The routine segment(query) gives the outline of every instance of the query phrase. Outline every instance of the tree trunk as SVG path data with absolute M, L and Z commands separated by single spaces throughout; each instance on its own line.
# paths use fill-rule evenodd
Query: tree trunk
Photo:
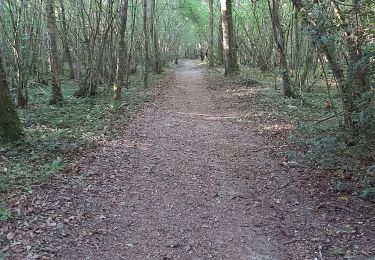
M 137 65 L 135 60 L 134 49 L 134 36 L 136 23 L 137 13 L 138 0 L 133 1 L 133 0 L 131 4 L 133 8 L 132 9 L 132 21 L 131 28 L 130 41 L 130 45 L 128 53 L 128 62 L 127 60 L 128 65 L 129 73 L 126 74 L 127 78 L 126 81 L 128 81 L 129 75 L 130 74 L 135 74 L 137 71 Z
M 213 0 L 209 0 L 209 13 L 210 11 L 209 18 L 209 24 L 210 28 L 209 41 L 209 63 L 209 68 L 214 68 L 215 64 L 214 66 L 214 15 Z
M 225 75 L 230 75 L 238 72 L 239 68 L 237 61 L 237 52 L 235 44 L 235 39 L 233 27 L 232 8 L 232 0 L 221 0 L 221 13 L 222 23 L 223 39 L 224 57 L 224 61 Z
M 54 8 L 54 0 L 47 0 L 47 15 L 48 25 L 47 23 L 48 29 L 49 53 L 49 60 L 50 70 L 52 81 L 52 97 L 50 101 L 51 104 L 57 104 L 63 102 L 63 97 L 61 91 L 59 80 L 59 68 L 58 53 L 56 37 L 55 30 L 56 32 L 56 26 Z
M 302 87 L 305 87 L 306 85 L 307 78 L 311 67 L 312 67 L 314 61 L 314 57 L 312 53 L 308 53 L 304 64 L 303 67 L 303 71 L 301 76 L 300 83 Z
M 318 50 L 325 54 L 326 57 L 331 66 L 332 72 L 337 81 L 338 87 L 340 91 L 340 96 L 344 114 L 344 125 L 352 137 L 355 132 L 355 126 L 353 118 L 354 113 L 358 112 L 355 104 L 359 95 L 357 95 L 353 89 L 358 86 L 353 86 L 353 84 L 361 81 L 356 77 L 362 77 L 361 73 L 356 75 L 355 70 L 352 65 L 354 64 L 356 59 L 355 55 L 357 47 L 353 41 L 352 37 L 349 37 L 346 28 L 342 29 L 344 32 L 344 36 L 349 52 L 349 65 L 345 74 L 344 67 L 339 62 L 339 58 L 336 56 L 335 51 L 337 47 L 334 42 L 327 43 L 329 42 L 319 40 L 323 33 L 319 29 L 316 23 L 316 19 L 313 15 L 300 0 L 292 0 L 295 7 L 302 15 L 303 18 L 315 32 L 312 36 L 314 44 L 317 46 Z M 339 19 L 342 19 L 338 10 L 335 11 Z
M 22 135 L 22 129 L 21 124 L 13 103 L 11 99 L 9 90 L 4 69 L 2 63 L 2 57 L 0 54 L 0 143 L 4 143 L 13 142 L 19 140 Z
M 60 0 L 61 13 L 62 27 L 63 28 L 62 39 L 64 51 L 69 67 L 69 77 L 70 79 L 74 79 L 75 77 L 74 67 L 72 59 L 71 54 L 69 47 L 68 38 L 68 30 L 65 12 L 65 9 L 63 0 Z
M 283 93 L 285 97 L 293 97 L 293 93 L 291 87 L 290 79 L 289 74 L 289 70 L 286 55 L 285 44 L 284 33 L 282 29 L 279 17 L 279 0 L 268 0 L 268 4 L 269 10 L 271 16 L 273 33 L 275 42 L 280 55 L 280 60 L 282 71 L 283 89 Z
M 144 87 L 147 88 L 148 88 L 148 74 L 149 56 L 149 47 L 148 45 L 149 43 L 147 23 L 148 23 L 147 12 L 147 1 L 149 0 L 144 0 L 143 5 L 143 23 L 144 43 L 144 68 L 143 75 Z
M 121 100 L 122 96 L 122 88 L 127 88 L 128 83 L 126 82 L 128 70 L 127 65 L 128 64 L 127 59 L 127 52 L 125 40 L 126 27 L 127 23 L 128 4 L 128 0 L 123 0 L 122 5 L 120 17 L 119 36 L 118 46 L 117 61 L 116 76 L 115 83 L 113 87 L 114 95 L 115 100 Z
M 17 105 L 22 108 L 26 107 L 28 103 L 28 93 L 27 86 L 28 80 L 29 74 L 28 76 L 26 57 L 24 54 L 25 47 L 23 44 L 22 36 L 26 29 L 24 24 L 22 22 L 23 17 L 22 13 L 23 9 L 22 7 L 24 4 L 22 0 L 18 2 L 7 0 L 8 12 L 4 17 L 9 17 L 11 24 L 12 32 L 8 34 L 14 37 L 9 37 L 12 42 L 13 60 L 12 66 L 15 72 L 12 74 L 16 76 L 12 79 L 12 83 L 16 82 L 17 88 Z M 5 22 L 4 18 L 1 18 L 2 28 L 4 29 Z M 4 30 L 4 36 L 6 36 L 6 32 Z
M 161 65 L 159 40 L 158 37 L 157 27 L 156 8 L 156 0 L 152 0 L 151 3 L 151 33 L 153 40 L 153 44 L 154 64 L 154 72 L 157 74 L 161 74 L 162 70 Z
M 218 40 L 217 57 L 217 62 L 219 66 L 223 65 L 224 61 L 224 56 L 223 39 L 223 31 L 222 22 L 222 18 L 220 15 L 219 23 Z

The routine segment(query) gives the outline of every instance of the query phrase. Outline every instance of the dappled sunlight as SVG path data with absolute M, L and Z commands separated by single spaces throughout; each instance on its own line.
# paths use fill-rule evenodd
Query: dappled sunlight
M 240 119 L 243 120 L 248 120 L 252 118 L 260 118 L 266 116 L 268 116 L 268 113 L 261 111 L 252 111 L 252 112 L 241 115 Z
M 229 96 L 242 97 L 255 97 L 259 90 L 257 89 L 253 89 L 241 88 L 239 89 L 230 89 L 225 91 L 225 93 L 231 95 Z
M 374 40 L 375 0 L 293 0 L 289 1 L 173 0 L 108 1 L 58 0 L 0 0 L 0 53 L 0 259 L 307 259 L 375 259 L 375 206 L 375 95 Z
M 55 127 L 50 127 L 50 126 L 35 124 L 37 125 L 34 125 L 26 129 L 30 132 L 56 132 L 61 131 L 61 127 L 60 129 Z
M 200 113 L 191 113 L 181 112 L 177 112 L 177 114 L 191 117 L 196 118 L 207 120 L 218 121 L 222 120 L 237 119 L 238 117 L 238 115 L 234 113 L 233 114 L 217 115 L 208 114 Z
M 107 143 L 107 146 L 111 148 L 123 149 L 130 149 L 128 148 L 136 149 L 141 151 L 145 151 L 150 150 L 150 148 L 154 145 L 151 143 L 146 143 L 138 141 L 134 141 L 126 139 L 122 139 L 120 140 L 116 140 L 112 142 Z
M 281 124 L 268 125 L 263 127 L 263 130 L 276 131 L 289 130 L 293 130 L 295 129 L 294 125 L 290 124 L 286 124 L 280 123 Z

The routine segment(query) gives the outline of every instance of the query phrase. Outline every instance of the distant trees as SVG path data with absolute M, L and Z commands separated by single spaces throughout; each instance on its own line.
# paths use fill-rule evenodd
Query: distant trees
M 373 114 L 374 54 L 374 34 L 373 30 L 375 2 L 370 0 L 349 0 L 345 1 L 329 0 L 260 0 L 256 1 L 238 0 L 203 1 L 189 0 L 141 0 L 98 0 L 94 1 L 82 0 L 5 0 L 0 2 L 0 41 L 10 92 L 14 97 L 18 107 L 27 108 L 30 99 L 29 92 L 31 86 L 52 85 L 51 104 L 63 102 L 64 85 L 67 81 L 76 86 L 76 97 L 93 97 L 100 90 L 112 92 L 114 99 L 121 100 L 132 73 L 141 72 L 144 87 L 149 86 L 149 71 L 159 74 L 168 61 L 177 61 L 180 56 L 199 57 L 200 51 L 207 52 L 210 67 L 224 65 L 225 74 L 230 75 L 239 71 L 239 65 L 257 67 L 264 72 L 276 72 L 280 75 L 283 94 L 287 97 L 303 97 L 303 93 L 311 89 L 317 84 L 321 72 L 328 70 L 327 82 L 339 88 L 344 126 L 354 134 L 366 127 L 370 136 L 375 120 Z
M 31 88 L 40 90 L 40 94 L 49 94 L 43 86 L 51 85 L 50 104 L 63 104 L 66 83 L 77 86 L 75 94 L 76 98 L 94 97 L 100 87 L 101 91 L 113 92 L 113 99 L 120 100 L 123 96 L 123 90 L 128 88 L 130 74 L 138 72 L 137 67 L 142 66 L 144 87 L 149 86 L 149 69 L 153 68 L 154 73 L 162 73 L 162 68 L 172 56 L 177 63 L 181 48 L 179 43 L 184 44 L 183 36 L 190 40 L 196 37 L 192 24 L 181 18 L 197 6 L 193 1 L 183 2 L 179 0 L 144 1 L 132 0 L 99 0 L 95 1 L 81 0 L 5 0 L 0 2 L 0 43 L 2 47 L 1 92 L 0 114 L 1 118 L 1 140 L 16 140 L 22 131 L 12 100 L 13 94 L 18 107 L 27 109 L 30 99 L 29 92 Z M 195 14 L 189 13 L 191 22 Z M 127 20 L 131 16 L 131 23 Z
M 63 100 L 64 85 L 65 79 L 74 79 L 77 86 L 76 97 L 90 97 L 96 95 L 98 87 L 105 85 L 109 91 L 115 86 L 115 99 L 121 98 L 121 89 L 125 88 L 128 82 L 125 78 L 137 71 L 137 67 L 144 64 L 158 74 L 162 72 L 162 67 L 171 56 L 178 61 L 182 33 L 185 29 L 187 22 L 182 18 L 188 9 L 187 4 L 193 4 L 193 1 L 185 2 L 178 0 L 149 1 L 146 7 L 146 32 L 142 26 L 143 14 L 137 0 L 128 1 L 128 8 L 126 16 L 122 16 L 124 3 L 120 0 L 100 0 L 96 1 L 80 0 L 48 0 L 44 2 L 39 0 L 6 0 L 0 2 L 0 29 L 4 32 L 0 37 L 0 42 L 4 52 L 5 69 L 8 75 L 11 89 L 17 90 L 17 106 L 22 107 L 27 107 L 29 99 L 28 89 L 31 85 L 38 84 L 46 85 L 51 84 L 52 88 L 51 103 L 55 104 Z M 131 25 L 122 23 L 122 17 L 129 17 L 133 20 Z M 188 28 L 188 35 L 193 35 L 192 31 Z M 121 88 L 117 87 L 120 81 L 123 81 Z M 124 63 L 118 61 L 124 59 Z M 196 37 L 186 37 L 191 39 Z
M 23 0 L 14 1 L 10 0 L 0 2 L 0 24 L 1 32 L 0 39 L 2 50 L 3 60 L 12 73 L 8 73 L 10 86 L 15 88 L 17 92 L 17 105 L 22 108 L 27 106 L 29 100 L 28 85 L 33 78 L 33 73 L 37 79 L 40 77 L 40 73 L 35 72 L 38 62 L 38 54 L 44 50 L 38 47 L 38 43 L 43 41 L 41 31 L 42 21 L 41 17 L 45 10 L 44 6 L 43 8 L 32 10 L 27 7 L 29 1 Z

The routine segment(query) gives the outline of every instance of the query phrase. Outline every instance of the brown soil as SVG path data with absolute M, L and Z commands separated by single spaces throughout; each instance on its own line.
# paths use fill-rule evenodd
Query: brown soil
M 27 199 L 20 199 L 22 212 L 18 219 L 2 227 L 2 233 L 6 238 L 5 259 L 241 259 L 323 259 L 327 244 L 331 242 L 323 235 L 321 219 L 318 214 L 329 213 L 318 210 L 331 207 L 311 198 L 299 189 L 300 182 L 293 182 L 300 169 L 283 165 L 268 156 L 262 136 L 253 132 L 251 125 L 238 123 L 239 114 L 236 108 L 222 98 L 228 92 L 209 89 L 204 68 L 192 61 L 185 61 L 176 69 L 174 85 L 142 111 L 126 129 L 122 137 L 107 143 L 82 160 L 82 168 L 79 175 L 66 175 L 34 190 L 34 195 Z M 356 259 L 370 259 L 371 248 L 363 252 Z M 340 259 L 340 251 L 328 259 Z

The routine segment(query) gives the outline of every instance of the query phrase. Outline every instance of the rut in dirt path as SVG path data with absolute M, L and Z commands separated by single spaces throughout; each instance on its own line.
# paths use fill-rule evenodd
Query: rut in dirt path
M 82 259 L 86 257 L 95 259 L 280 259 L 280 249 L 275 241 L 270 241 L 264 226 L 255 225 L 257 218 L 263 218 L 257 213 L 255 200 L 251 185 L 246 179 L 251 179 L 252 171 L 261 171 L 268 167 L 259 163 L 258 145 L 256 140 L 230 120 L 236 115 L 217 111 L 205 81 L 200 67 L 194 62 L 187 61 L 178 67 L 176 74 L 176 85 L 169 90 L 163 103 L 147 109 L 130 125 L 128 139 L 119 140 L 104 149 L 101 154 L 87 170 L 93 174 L 115 173 L 109 190 L 119 189 L 106 197 L 91 198 L 105 208 L 104 215 L 105 220 L 97 223 L 84 223 L 81 232 L 94 225 L 104 231 L 87 239 L 83 236 L 82 243 L 72 246 L 65 256 L 66 259 Z M 240 175 L 248 177 L 239 179 Z

